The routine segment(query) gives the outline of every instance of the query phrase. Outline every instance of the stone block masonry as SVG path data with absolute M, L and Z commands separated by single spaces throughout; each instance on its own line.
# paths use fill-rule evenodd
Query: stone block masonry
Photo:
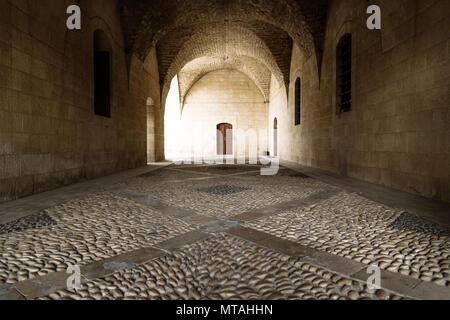
M 123 38 L 117 6 L 112 2 L 91 1 L 80 5 L 83 13 L 81 30 L 68 31 L 65 26 L 67 1 L 16 1 L 0 0 L 0 31 L 0 202 L 9 200 L 80 181 L 143 165 L 146 163 L 146 142 L 145 101 L 149 95 L 148 86 L 140 86 L 141 80 L 146 79 L 154 61 L 143 62 L 133 57 L 127 67 L 123 45 Z M 105 31 L 112 45 L 112 76 L 111 119 L 94 115 L 93 96 L 93 32 L 99 28 Z M 133 76 L 128 83 L 127 68 L 133 69 Z
M 449 136 L 450 112 L 448 100 L 449 71 L 448 46 L 448 1 L 378 1 L 382 11 L 382 28 L 378 31 L 369 30 L 365 27 L 367 3 L 359 1 L 329 1 L 328 19 L 320 78 L 317 72 L 317 59 L 305 56 L 298 46 L 294 45 L 291 64 L 289 93 L 287 106 L 280 88 L 271 85 L 269 123 L 277 116 L 279 125 L 279 147 L 281 158 L 304 165 L 323 169 L 358 179 L 419 195 L 444 201 L 450 201 L 450 169 Z M 336 115 L 336 46 L 343 33 L 351 33 L 353 41 L 352 94 L 352 111 L 344 114 Z M 302 125 L 294 126 L 294 86 L 297 76 L 302 78 Z

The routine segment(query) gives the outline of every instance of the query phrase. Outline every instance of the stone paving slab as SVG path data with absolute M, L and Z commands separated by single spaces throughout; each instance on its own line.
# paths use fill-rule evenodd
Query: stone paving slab
M 415 279 L 411 277 L 404 276 L 397 273 L 390 272 L 385 270 L 380 270 L 381 274 L 381 286 L 392 291 L 397 292 L 402 292 L 409 295 L 417 297 L 424 297 L 423 292 L 416 292 L 411 294 L 411 290 L 421 283 L 422 281 Z M 370 276 L 367 272 L 367 265 L 361 270 L 352 275 L 353 278 L 359 279 L 363 281 L 367 281 L 368 277 Z M 439 291 L 440 287 L 436 285 L 433 285 L 434 289 Z M 450 294 L 447 290 L 447 295 Z
M 365 272 L 367 269 L 367 265 L 358 262 L 325 252 L 315 250 L 301 260 L 318 265 L 340 273 L 348 276 L 352 276 L 356 273 L 361 270 Z M 363 280 L 367 280 L 367 277 L 360 279 Z
M 276 237 L 271 237 L 257 242 L 258 244 L 276 251 L 278 251 L 290 256 L 299 257 L 307 256 L 315 252 L 310 248 L 302 246 L 294 242 L 283 239 Z
M 134 266 L 142 264 L 155 258 L 163 256 L 168 253 L 156 248 L 143 248 L 138 250 L 114 257 L 93 263 L 82 267 L 81 272 L 86 279 L 91 280 L 109 275 L 120 269 L 125 269 L 134 267 Z
M 203 239 L 207 238 L 209 235 L 199 231 L 191 231 L 191 232 L 183 234 L 174 238 L 168 240 L 161 243 L 157 244 L 157 247 L 165 250 L 172 251 L 178 250 L 184 246 L 191 244 Z
M 432 283 L 426 282 L 421 281 L 420 284 L 415 287 L 411 290 L 406 293 L 409 295 L 415 297 L 420 297 L 425 300 L 450 300 L 450 293 L 448 288 L 437 286 Z
M 236 227 L 240 225 L 236 222 L 232 221 L 216 220 L 218 221 L 214 221 L 203 224 L 199 229 L 201 231 L 207 233 L 220 233 L 228 231 L 228 230 Z
M 0 286 L 0 300 L 5 301 L 10 301 L 8 300 L 14 301 L 21 300 L 25 300 L 25 298 L 21 293 L 17 291 L 14 286 L 9 284 L 5 284 L 5 285 Z
M 203 225 L 203 224 L 216 221 L 217 219 L 211 217 L 198 215 L 191 215 L 193 216 L 188 216 L 183 218 L 183 220 L 191 224 L 199 225 Z
M 63 289 L 67 287 L 67 280 L 70 275 L 65 272 L 55 272 L 47 275 L 35 278 L 31 280 L 22 281 L 15 284 L 15 288 L 24 296 L 28 299 L 34 299 L 40 297 L 45 296 L 58 290 Z M 81 277 L 81 283 L 85 283 L 87 281 Z
M 247 240 L 253 242 L 260 243 L 260 242 L 269 238 L 273 238 L 273 236 L 269 234 L 253 229 L 247 228 L 241 226 L 237 226 L 227 230 L 227 233 Z

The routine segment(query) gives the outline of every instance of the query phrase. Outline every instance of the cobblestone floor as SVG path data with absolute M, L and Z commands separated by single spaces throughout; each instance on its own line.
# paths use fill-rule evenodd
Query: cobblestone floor
M 247 223 L 249 227 L 264 231 L 279 237 L 293 240 L 303 245 L 332 253 L 344 257 L 368 264 L 378 266 L 383 269 L 427 281 L 432 281 L 440 285 L 450 287 L 450 239 L 448 231 L 438 226 L 420 219 L 404 218 L 407 213 L 384 206 L 354 194 L 342 192 L 337 195 L 320 203 L 305 208 L 289 210 L 278 215 L 260 219 Z
M 306 198 L 312 195 L 331 188 L 331 187 L 315 180 L 296 177 L 279 176 L 275 177 L 249 176 L 238 175 L 236 176 L 227 176 L 214 179 L 204 179 L 200 180 L 192 179 L 177 182 L 169 181 L 156 182 L 152 177 L 137 179 L 128 182 L 126 186 L 127 190 L 138 194 L 151 196 L 170 205 L 191 210 L 201 215 L 205 215 L 216 218 L 228 218 L 247 211 L 268 206 L 282 203 L 290 200 Z M 207 189 L 222 186 L 233 187 L 242 191 L 221 195 L 203 192 Z M 248 171 L 255 171 L 258 167 L 249 166 Z M 167 170 L 169 175 L 174 175 L 173 170 Z M 192 171 L 193 167 L 186 167 L 186 170 Z M 240 173 L 247 173 L 239 167 Z M 206 172 L 205 167 L 198 171 Z
M 222 165 L 211 168 L 207 166 L 173 166 L 139 175 L 107 186 L 99 190 L 7 223 L 0 225 L 0 299 L 3 291 L 37 277 L 44 282 L 46 277 L 59 272 L 65 273 L 69 264 L 87 266 L 139 250 L 151 248 L 163 254 L 143 264 L 129 264 L 126 269 L 92 279 L 84 284 L 84 288 L 74 293 L 64 289 L 36 296 L 45 299 L 399 299 L 408 298 L 407 294 L 386 290 L 369 290 L 365 282 L 311 262 L 277 249 L 277 243 L 252 241 L 253 232 L 290 241 L 297 246 L 364 265 L 375 265 L 394 274 L 434 285 L 445 290 L 450 287 L 450 230 L 401 210 L 391 208 L 316 180 L 297 172 L 282 167 L 276 176 L 258 175 L 259 166 L 234 166 Z M 209 238 L 179 244 L 174 250 L 158 249 L 162 242 L 186 235 L 195 230 L 207 233 Z M 250 238 L 233 236 L 219 226 L 232 227 L 237 225 L 248 228 Z
M 147 184 L 155 183 L 159 183 L 163 181 L 182 181 L 188 179 L 197 179 L 208 178 L 208 175 L 202 174 L 203 173 L 190 172 L 168 168 L 169 169 L 162 170 L 152 171 L 148 173 L 138 176 L 138 178 L 143 179 Z M 131 179 L 132 182 L 136 179 Z
M 242 173 L 255 172 L 259 172 L 261 166 L 257 165 L 244 165 L 222 164 L 215 165 L 199 165 L 195 166 L 187 165 L 176 166 L 172 167 L 174 169 L 178 171 L 179 170 L 182 172 L 190 171 L 191 172 L 212 174 L 225 175 L 232 175 Z
M 67 270 L 68 264 L 77 265 L 82 265 L 148 246 L 193 229 L 190 225 L 180 220 L 163 216 L 154 210 L 136 203 L 131 200 L 119 197 L 108 192 L 102 192 L 80 199 L 76 199 L 61 205 L 45 210 L 45 215 L 53 219 L 56 223 L 20 232 L 11 232 L 0 236 L 0 284 L 17 282 L 54 272 Z
M 264 300 L 277 299 L 332 299 L 337 300 L 360 299 L 401 299 L 401 297 L 383 290 L 371 290 L 363 282 L 350 279 L 253 244 L 243 240 L 220 234 L 201 242 L 190 245 L 172 254 L 135 268 L 117 272 L 110 276 L 89 282 L 76 293 L 64 289 L 42 299 L 154 299 L 158 300 L 193 299 L 212 299 L 216 300 L 229 299 L 243 300 L 260 299 Z

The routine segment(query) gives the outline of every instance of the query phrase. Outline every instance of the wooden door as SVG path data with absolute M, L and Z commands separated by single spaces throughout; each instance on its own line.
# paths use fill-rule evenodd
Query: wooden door
M 217 126 L 217 154 L 220 155 L 232 155 L 233 153 L 233 146 L 232 125 L 227 123 L 222 123 L 218 125 Z

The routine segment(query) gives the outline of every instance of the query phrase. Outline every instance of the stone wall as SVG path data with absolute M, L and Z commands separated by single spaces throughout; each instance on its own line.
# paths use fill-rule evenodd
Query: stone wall
M 334 171 L 351 177 L 433 198 L 450 201 L 450 152 L 449 69 L 448 50 L 450 23 L 448 18 L 449 2 L 445 0 L 424 0 L 374 1 L 382 7 L 382 31 L 370 31 L 365 27 L 367 2 L 357 0 L 339 1 L 330 1 L 321 76 L 320 80 L 315 56 L 304 57 L 298 48 L 294 47 L 292 61 L 288 105 L 272 90 L 270 114 L 280 116 L 280 150 L 282 158 L 302 164 Z M 347 32 L 352 33 L 353 40 L 352 111 L 338 115 L 336 111 L 335 77 L 336 67 L 336 46 L 341 36 Z M 294 84 L 297 76 L 302 77 L 302 124 L 294 127 Z
M 0 201 L 8 200 L 83 180 L 146 164 L 146 100 L 149 95 L 149 74 L 154 72 L 149 61 L 145 65 L 133 55 L 129 60 L 124 54 L 122 29 L 116 1 L 82 1 L 82 30 L 69 32 L 66 27 L 66 8 L 74 1 L 62 1 L 44 0 L 36 1 L 0 0 Z M 112 48 L 112 86 L 111 119 L 94 115 L 93 96 L 93 31 L 101 29 L 108 35 Z
M 267 141 L 267 107 L 264 102 L 264 98 L 258 88 L 247 76 L 240 72 L 232 70 L 221 70 L 208 73 L 195 84 L 187 95 L 181 118 L 177 125 L 179 129 L 176 137 L 172 142 L 168 151 L 173 150 L 182 157 L 193 156 L 212 158 L 217 154 L 216 126 L 221 123 L 229 123 L 233 125 L 233 154 L 239 156 L 244 155 L 249 156 L 249 147 L 239 145 L 239 141 L 243 138 L 244 134 L 253 130 L 255 136 L 259 154 L 268 150 Z M 241 143 L 246 143 L 244 138 Z
M 318 28 L 313 28 L 316 40 L 324 35 L 324 44 L 318 55 L 299 48 L 298 35 L 286 19 L 279 19 L 294 36 L 290 70 L 282 72 L 290 77 L 288 90 L 272 75 L 270 89 L 270 103 L 266 104 L 256 86 L 241 73 L 228 71 L 209 74 L 198 82 L 186 99 L 183 117 L 200 117 L 210 131 L 208 153 L 215 153 L 215 126 L 221 122 L 235 122 L 235 128 L 263 129 L 267 132 L 258 151 L 273 150 L 273 121 L 277 117 L 279 130 L 279 153 L 284 159 L 432 198 L 450 201 L 450 155 L 449 66 L 448 53 L 450 21 L 447 17 L 450 3 L 446 0 L 374 0 L 382 9 L 382 31 L 370 31 L 365 27 L 367 2 L 358 0 L 330 0 L 325 34 Z M 70 31 L 65 27 L 67 6 L 74 2 L 66 0 L 0 0 L 0 202 L 141 165 L 149 161 L 164 160 L 164 104 L 160 100 L 161 94 L 158 61 L 164 60 L 154 48 L 143 62 L 134 55 L 125 55 L 123 30 L 117 1 L 101 0 L 79 2 L 83 11 L 81 31 Z M 94 116 L 93 97 L 93 32 L 98 29 L 105 31 L 112 45 L 112 118 Z M 341 114 L 336 113 L 336 44 L 345 32 L 353 33 L 353 81 L 352 112 Z M 294 126 L 294 86 L 297 76 L 302 78 L 302 124 Z M 312 9 L 306 20 L 310 21 L 316 11 Z M 203 49 L 193 45 L 192 52 Z

